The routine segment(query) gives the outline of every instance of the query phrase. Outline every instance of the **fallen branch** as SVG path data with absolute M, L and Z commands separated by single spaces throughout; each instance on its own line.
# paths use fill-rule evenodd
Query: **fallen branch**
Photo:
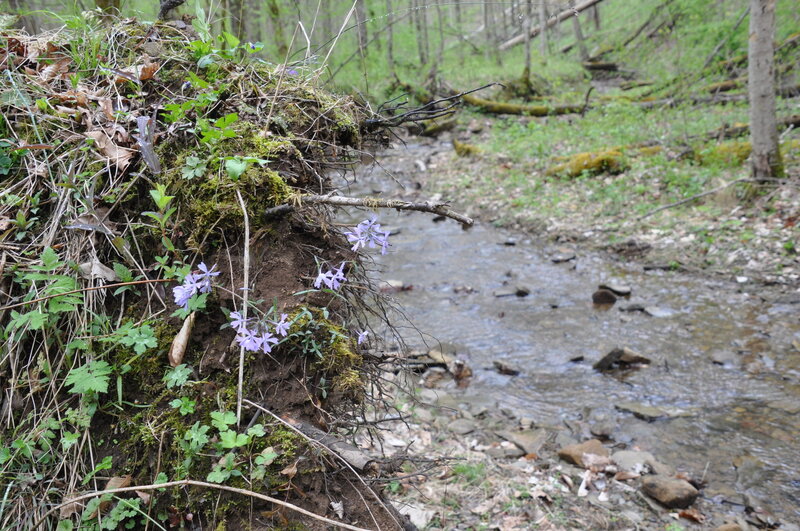
M 756 182 L 752 179 L 748 178 L 740 178 L 710 190 L 700 193 L 694 195 L 676 202 L 661 206 L 646 213 L 636 218 L 636 221 L 640 221 L 659 212 L 685 204 L 718 192 L 735 184 L 746 182 Z
M 133 486 L 92 492 L 69 499 L 51 508 L 33 524 L 32 529 L 39 529 L 47 518 L 56 511 L 65 506 L 84 500 L 108 494 L 114 494 L 126 492 L 145 491 L 180 486 L 192 486 L 209 488 L 227 491 L 255 498 L 281 506 L 333 526 L 354 531 L 371 531 L 364 528 L 354 526 L 324 517 L 290 503 L 255 492 L 249 490 L 194 480 L 188 479 L 156 484 Z
M 399 210 L 406 210 L 427 212 L 451 218 L 466 226 L 470 226 L 474 223 L 472 219 L 462 214 L 453 211 L 448 207 L 448 203 L 443 201 L 426 201 L 422 203 L 416 203 L 404 200 L 375 198 L 370 197 L 362 198 L 322 195 L 306 195 L 296 197 L 297 203 L 318 204 L 326 204 L 336 206 L 346 206 L 376 208 L 393 208 Z M 270 216 L 287 213 L 295 209 L 296 203 L 286 203 L 269 209 L 265 212 L 265 216 Z
M 527 105 L 510 103 L 488 100 L 469 95 L 465 95 L 461 97 L 466 103 L 480 108 L 482 111 L 495 114 L 509 114 L 533 116 L 561 115 L 568 114 L 580 113 L 584 110 L 584 105 L 555 105 L 551 106 L 537 105 Z
M 587 0 L 581 4 L 568 9 L 549 19 L 546 24 L 530 30 L 529 34 L 531 38 L 535 37 L 545 29 L 555 26 L 568 19 L 593 6 L 603 0 Z M 525 41 L 525 34 L 516 36 L 501 44 L 498 48 L 501 52 Z

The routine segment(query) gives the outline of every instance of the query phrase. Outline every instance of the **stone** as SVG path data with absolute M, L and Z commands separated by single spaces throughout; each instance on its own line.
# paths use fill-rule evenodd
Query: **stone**
M 651 471 L 656 474 L 668 476 L 673 472 L 668 466 L 658 462 L 650 452 L 629 450 L 622 450 L 612 454 L 611 459 L 617 466 L 621 470 L 638 474 L 645 474 Z
M 629 304 L 625 306 L 621 306 L 618 310 L 625 312 L 642 312 L 646 311 L 644 305 L 637 303 L 632 303 L 634 304 Z
M 709 357 L 712 363 L 723 366 L 731 366 L 737 364 L 738 360 L 738 356 L 735 352 L 728 350 L 715 350 L 710 353 Z
M 497 360 L 493 361 L 493 365 L 497 372 L 504 375 L 512 376 L 516 376 L 520 374 L 520 371 L 514 367 L 502 361 Z
M 699 494 L 698 490 L 685 480 L 658 475 L 644 477 L 642 481 L 642 488 L 643 492 L 663 505 L 668 508 L 687 508 L 692 505 L 697 498 Z
M 627 347 L 613 349 L 600 360 L 593 365 L 593 369 L 602 372 L 606 372 L 616 370 L 626 370 L 650 364 L 651 360 L 641 355 Z
M 627 296 L 631 294 L 632 290 L 630 286 L 625 285 L 613 282 L 608 283 L 600 284 L 598 289 L 604 289 L 612 292 L 616 295 L 621 296 Z
M 435 515 L 437 513 L 433 510 L 428 510 L 407 504 L 402 504 L 398 510 L 401 514 L 409 518 L 412 524 L 418 528 L 422 529 L 426 528 Z
M 583 466 L 583 454 L 592 454 L 606 457 L 610 454 L 598 439 L 592 439 L 582 443 L 565 446 L 558 451 L 558 456 L 562 459 L 574 465 Z
M 556 253 L 551 256 L 551 261 L 555 263 L 562 263 L 570 261 L 576 259 L 576 254 L 574 250 L 570 248 L 566 247 L 559 247 L 556 251 Z
M 638 403 L 630 402 L 624 402 L 622 403 L 615 404 L 615 408 L 622 411 L 631 413 L 638 418 L 651 422 L 664 417 L 669 416 L 667 412 L 656 407 Z
M 501 441 L 503 442 L 491 444 L 491 447 L 486 450 L 486 453 L 492 457 L 497 458 L 517 458 L 523 456 L 526 452 L 514 444 L 508 441 Z
M 734 523 L 727 523 L 722 525 L 715 528 L 715 531 L 745 531 L 738 524 Z
M 538 454 L 541 448 L 547 440 L 548 432 L 543 429 L 537 429 L 535 430 L 514 431 L 506 430 L 495 431 L 496 435 L 514 444 L 523 450 L 527 454 Z
M 617 301 L 617 297 L 614 293 L 609 290 L 603 289 L 599 289 L 592 294 L 592 300 L 594 304 L 613 304 Z
M 473 421 L 466 419 L 456 419 L 448 424 L 447 429 L 452 432 L 458 435 L 465 435 L 475 431 L 476 425 Z
M 648 306 L 644 308 L 644 313 L 652 317 L 660 318 L 664 318 L 673 316 L 675 312 L 671 309 L 654 306 Z

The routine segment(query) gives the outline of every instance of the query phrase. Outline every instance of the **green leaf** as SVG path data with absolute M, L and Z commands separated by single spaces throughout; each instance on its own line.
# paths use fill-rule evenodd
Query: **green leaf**
M 119 339 L 119 343 L 126 346 L 132 347 L 137 354 L 143 354 L 147 349 L 156 347 L 158 343 L 156 339 L 152 328 L 148 325 L 128 328 L 125 332 Z
M 266 433 L 262 424 L 256 424 L 247 430 L 247 434 L 252 437 L 263 437 Z
M 162 380 L 168 389 L 183 386 L 188 381 L 188 377 L 192 374 L 192 369 L 185 364 L 181 364 L 169 370 L 168 370 Z
M 82 394 L 87 392 L 104 393 L 108 391 L 109 377 L 112 371 L 111 367 L 107 362 L 100 360 L 96 360 L 90 362 L 85 365 L 72 369 L 68 374 L 65 380 L 65 383 L 72 386 L 70 393 Z
M 227 411 L 223 412 L 219 411 L 215 411 L 211 413 L 211 423 L 218 431 L 222 432 L 228 429 L 228 426 L 236 423 L 236 416 L 234 413 Z
M 113 269 L 115 273 L 121 282 L 132 282 L 134 279 L 132 271 L 124 265 L 120 263 L 115 262 L 113 265 Z
M 64 432 L 60 442 L 63 450 L 66 451 L 70 449 L 73 445 L 77 443 L 78 439 L 80 438 L 80 434 L 77 432 Z
M 230 449 L 247 445 L 250 441 L 250 437 L 245 434 L 237 434 L 234 430 L 220 431 L 220 442 L 222 447 Z
M 106 456 L 90 473 L 85 476 L 82 482 L 82 485 L 86 485 L 91 479 L 95 475 L 99 472 L 111 469 L 113 462 L 113 456 Z M 107 495 L 109 500 L 111 495 Z M 88 509 L 88 503 L 87 506 Z
M 197 421 L 184 435 L 184 440 L 188 441 L 191 450 L 196 451 L 203 447 L 209 440 L 207 433 L 211 427 L 205 425 L 201 425 Z
M 241 175 L 246 171 L 248 164 L 247 162 L 239 158 L 233 157 L 235 158 L 230 158 L 225 161 L 225 169 L 229 177 L 233 180 L 238 180 Z
M 265 466 L 269 466 L 279 455 L 274 451 L 273 447 L 269 447 L 264 449 L 261 453 L 256 456 L 255 461 L 257 465 Z
M 38 271 L 52 271 L 63 265 L 64 265 L 59 259 L 58 255 L 51 247 L 47 247 L 43 252 L 39 259 L 43 262 L 41 266 L 31 266 L 31 269 Z

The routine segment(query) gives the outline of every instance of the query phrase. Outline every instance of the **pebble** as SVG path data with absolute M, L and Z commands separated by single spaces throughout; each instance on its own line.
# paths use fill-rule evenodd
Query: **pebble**
M 670 317 L 676 313 L 671 309 L 654 306 L 648 306 L 644 308 L 644 313 L 652 317 L 661 318 Z
M 583 454 L 592 454 L 606 457 L 610 454 L 598 439 L 591 439 L 582 443 L 565 446 L 558 451 L 558 456 L 562 459 L 572 464 L 579 466 L 583 466 Z
M 659 475 L 645 476 L 642 481 L 642 489 L 644 493 L 656 500 L 667 508 L 687 508 L 692 505 L 700 493 L 688 482 L 681 479 L 671 478 Z
M 664 417 L 668 416 L 667 412 L 656 407 L 633 402 L 624 402 L 622 403 L 615 404 L 615 408 L 621 411 L 633 413 L 638 418 L 651 422 Z
M 493 365 L 497 372 L 504 375 L 512 376 L 516 376 L 520 374 L 519 370 L 511 365 L 499 360 L 493 361 Z
M 477 425 L 473 421 L 466 419 L 456 419 L 448 424 L 447 429 L 452 432 L 458 435 L 465 435 L 475 431 Z
M 612 291 L 605 289 L 599 289 L 592 294 L 592 300 L 594 304 L 613 304 L 617 301 L 617 297 Z
M 619 296 L 629 296 L 632 292 L 632 288 L 629 286 L 612 282 L 608 282 L 610 283 L 600 284 L 598 289 L 605 289 L 614 293 Z
M 612 454 L 611 459 L 618 467 L 621 470 L 638 474 L 644 474 L 651 470 L 654 474 L 668 475 L 672 472 L 668 466 L 658 462 L 650 452 L 629 450 L 622 450 Z
M 514 444 L 522 449 L 526 454 L 538 454 L 541 448 L 547 440 L 548 432 L 543 429 L 535 429 L 537 430 L 513 431 L 507 430 L 495 431 L 496 435 Z
M 576 254 L 574 250 L 570 248 L 564 247 L 559 247 L 554 255 L 551 256 L 551 261 L 555 263 L 562 263 L 570 261 L 576 259 Z
M 627 347 L 613 349 L 600 360 L 593 365 L 593 369 L 601 372 L 605 372 L 620 369 L 624 370 L 634 368 L 641 365 L 647 365 L 651 363 L 651 360 L 641 355 Z

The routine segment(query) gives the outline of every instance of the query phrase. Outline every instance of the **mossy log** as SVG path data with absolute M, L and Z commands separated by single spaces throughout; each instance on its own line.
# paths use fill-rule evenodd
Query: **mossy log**
M 529 105 L 510 103 L 488 100 L 471 95 L 466 95 L 462 97 L 464 102 L 479 108 L 482 112 L 494 114 L 508 114 L 530 116 L 537 116 L 560 115 L 579 113 L 583 111 L 584 105 Z
M 624 156 L 621 151 L 611 149 L 606 151 L 578 153 L 569 157 L 567 161 L 553 166 L 546 170 L 546 175 L 564 175 L 570 177 L 577 177 L 585 174 L 594 175 L 605 173 L 616 174 L 626 170 L 629 166 Z
M 703 90 L 712 94 L 715 94 L 723 92 L 727 92 L 738 89 L 743 87 L 746 80 L 740 79 L 735 79 L 731 80 L 728 80 L 707 85 Z
M 460 157 L 472 157 L 477 155 L 481 153 L 480 148 L 474 145 L 470 144 L 454 139 L 452 143 L 456 154 Z
M 615 72 L 619 70 L 618 64 L 613 62 L 593 61 L 588 61 L 581 64 L 586 70 L 593 71 L 598 71 Z

